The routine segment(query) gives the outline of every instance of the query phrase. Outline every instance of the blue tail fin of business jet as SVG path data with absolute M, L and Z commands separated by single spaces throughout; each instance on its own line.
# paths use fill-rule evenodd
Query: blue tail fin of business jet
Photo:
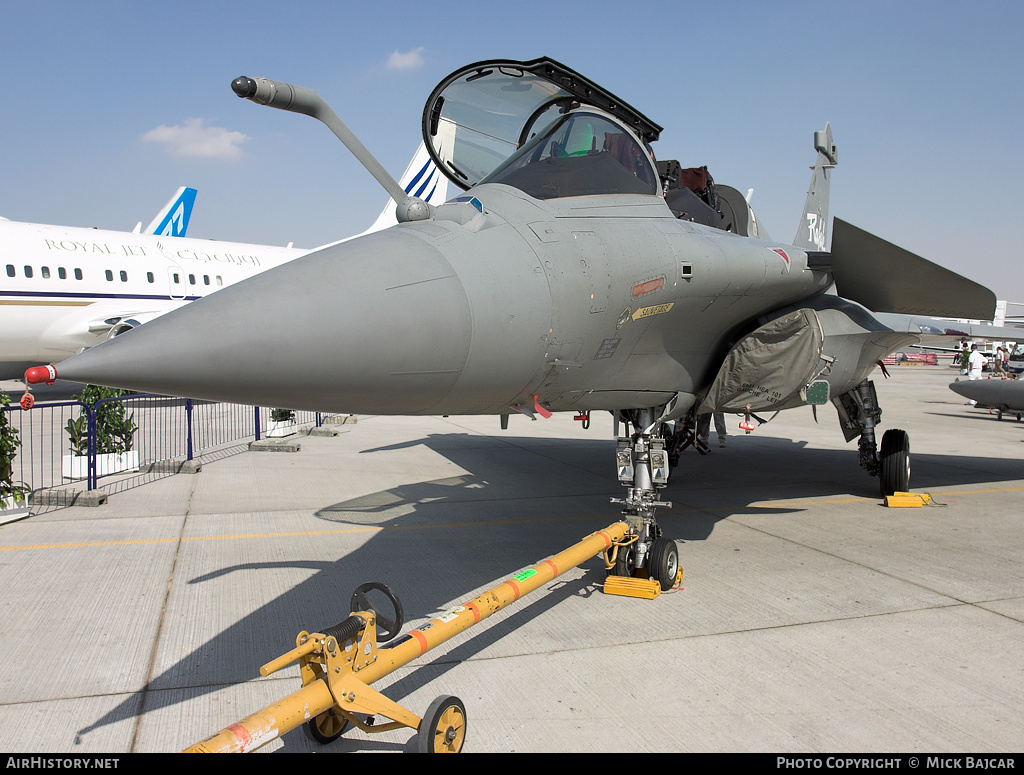
M 185 237 L 197 192 L 195 188 L 182 187 L 157 215 L 143 233 L 160 236 Z

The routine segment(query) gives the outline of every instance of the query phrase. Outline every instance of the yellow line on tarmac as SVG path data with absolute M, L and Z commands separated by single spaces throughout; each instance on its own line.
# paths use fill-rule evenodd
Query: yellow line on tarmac
M 105 541 L 55 544 L 20 545 L 16 546 L 0 547 L 0 551 L 81 548 L 89 548 L 107 546 L 125 546 L 200 541 L 231 540 L 254 538 L 288 537 L 325 535 L 396 529 L 392 528 L 365 527 L 358 528 L 318 531 L 275 533 L 240 534 L 192 537 Z
M 750 504 L 750 508 L 769 508 L 781 506 L 801 506 L 852 503 L 881 501 L 881 499 L 858 497 L 853 498 L 833 499 L 826 499 L 799 501 L 784 500 L 755 502 Z
M 534 519 L 498 520 L 383 527 L 377 526 L 355 527 L 331 530 L 233 534 L 206 536 L 69 543 L 5 546 L 0 547 L 0 552 L 12 551 L 81 548 L 159 544 L 177 542 L 209 541 L 334 535 L 405 530 L 419 530 L 474 527 L 560 521 L 573 521 L 603 518 L 596 516 Z M 855 497 L 857 498 L 825 499 L 798 501 L 783 500 L 751 503 L 749 508 L 764 508 L 873 502 L 881 499 Z M 1013 487 L 937 492 L 930 495 L 945 497 L 1024 491 L 1024 486 Z M 672 513 L 683 513 L 689 511 L 705 511 L 710 509 L 672 509 Z
M 0 551 L 35 550 L 81 548 L 91 548 L 107 546 L 122 546 L 201 541 L 237 540 L 242 539 L 336 535 L 353 533 L 476 527 L 492 525 L 501 525 L 563 521 L 574 521 L 586 519 L 597 519 L 605 517 L 589 516 L 587 517 L 564 517 L 545 519 L 498 520 L 383 527 L 371 526 L 315 531 L 298 531 L 267 533 L 228 534 L 224 535 L 126 540 L 8 546 L 0 547 Z
M 854 497 L 856 498 L 824 499 L 800 501 L 781 500 L 777 501 L 763 501 L 750 504 L 750 508 L 768 508 L 782 506 L 796 506 L 819 505 L 864 502 L 881 502 L 881 498 L 872 498 Z M 935 492 L 930 492 L 929 495 L 946 497 L 951 496 L 977 495 L 984 494 L 1024 491 L 1024 486 L 993 488 L 978 490 L 966 490 Z

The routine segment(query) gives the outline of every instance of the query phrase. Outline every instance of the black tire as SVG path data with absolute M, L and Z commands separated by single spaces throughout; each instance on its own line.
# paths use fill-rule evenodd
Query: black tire
M 340 713 L 332 708 L 308 721 L 303 727 L 306 736 L 318 744 L 327 744 L 334 741 L 344 733 L 350 725 L 348 720 Z
M 883 436 L 880 454 L 880 463 L 879 478 L 881 494 L 883 498 L 897 492 L 909 492 L 910 474 L 910 447 L 908 434 L 904 430 L 890 429 Z
M 636 571 L 636 542 L 626 546 L 619 546 L 616 557 L 613 575 L 627 577 L 633 577 Z
M 649 556 L 649 566 L 650 577 L 660 583 L 662 591 L 670 590 L 675 583 L 679 567 L 678 547 L 674 540 L 662 537 L 654 540 Z
M 457 753 L 461 751 L 464 742 L 467 722 L 465 707 L 461 700 L 452 696 L 441 696 L 434 700 L 423 717 L 417 733 L 418 752 L 423 753 Z

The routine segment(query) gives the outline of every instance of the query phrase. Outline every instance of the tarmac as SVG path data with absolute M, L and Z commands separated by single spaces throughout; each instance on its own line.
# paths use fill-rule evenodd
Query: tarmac
M 790 410 L 745 436 L 730 415 L 727 446 L 703 456 L 686 449 L 663 497 L 674 504 L 658 514 L 666 535 L 677 540 L 685 576 L 681 587 L 651 601 L 606 595 L 601 558 L 594 558 L 374 685 L 419 716 L 439 695 L 456 695 L 467 705 L 466 752 L 1021 752 L 1024 742 L 1024 424 L 971 407 L 946 387 L 958 374 L 948 367 L 902 366 L 875 376 L 884 428 L 901 427 L 911 434 L 912 491 L 931 494 L 934 506 L 888 509 L 857 462 L 856 442 L 845 444 L 832 406 Z M 62 508 L 0 526 L 0 720 L 7 752 L 83 754 L 179 751 L 300 688 L 295 666 L 261 679 L 258 667 L 294 647 L 297 632 L 322 629 L 345 618 L 353 588 L 371 579 L 391 585 L 404 605 L 408 631 L 619 519 L 611 416 L 595 414 L 589 431 L 567 414 L 533 422 L 517 416 L 503 432 L 496 417 L 360 417 L 333 437 L 302 437 L 296 453 L 255 454 L 240 447 L 204 460 L 199 474 L 177 474 L 111 495 L 104 506 Z M 354 730 L 324 747 L 295 730 L 260 751 L 398 752 L 416 750 L 416 734 L 406 729 L 371 735 Z

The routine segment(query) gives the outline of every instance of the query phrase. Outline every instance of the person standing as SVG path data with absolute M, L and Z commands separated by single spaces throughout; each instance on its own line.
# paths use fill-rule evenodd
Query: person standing
M 710 412 L 699 416 L 697 423 L 697 437 L 707 446 L 712 415 Z M 723 413 L 713 412 L 716 433 L 717 433 L 720 448 L 726 447 L 726 426 Z
M 977 345 L 972 343 L 970 355 L 967 362 L 968 372 L 968 380 L 977 380 L 981 378 L 984 365 L 988 361 L 977 349 Z M 971 399 L 967 403 L 972 406 L 976 406 L 978 401 Z
M 984 365 L 989 361 L 978 349 L 976 344 L 972 344 L 970 354 L 968 360 L 968 380 L 976 380 L 981 378 Z

